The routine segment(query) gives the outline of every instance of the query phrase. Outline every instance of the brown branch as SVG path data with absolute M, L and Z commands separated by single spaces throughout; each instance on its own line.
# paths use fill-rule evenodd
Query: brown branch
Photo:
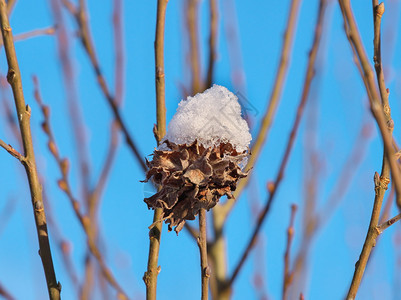
M 28 32 L 22 33 L 15 36 L 14 41 L 20 41 L 28 39 L 39 36 L 46 35 L 53 35 L 55 32 L 55 28 L 56 27 L 52 26 L 51 27 L 40 29 L 33 30 Z
M 252 154 L 249 158 L 247 165 L 245 169 L 251 169 L 255 164 L 259 156 L 267 138 L 267 135 L 273 121 L 275 113 L 279 103 L 284 85 L 290 59 L 293 39 L 296 26 L 300 3 L 300 0 L 292 0 L 288 17 L 287 26 L 284 36 L 280 60 L 277 71 L 275 80 L 269 101 L 268 107 L 263 117 L 261 125 L 251 149 Z M 221 209 L 219 209 L 224 216 L 225 219 L 235 204 L 235 199 L 238 199 L 241 193 L 249 181 L 250 176 L 249 176 L 242 179 L 239 183 L 232 199 L 227 200 L 225 204 L 221 205 Z
M 297 208 L 297 205 L 293 204 L 291 206 L 291 213 L 289 226 L 287 230 L 287 243 L 285 252 L 284 257 L 284 270 L 283 291 L 282 298 L 283 300 L 287 299 L 287 291 L 292 282 L 292 278 L 294 273 L 290 271 L 290 252 L 294 234 L 294 228 L 295 216 Z
M 349 39 L 357 54 L 363 70 L 363 77 L 366 84 L 371 107 L 372 113 L 376 120 L 380 130 L 384 144 L 383 159 L 381 175 L 376 172 L 374 177 L 375 189 L 375 197 L 369 227 L 361 253 L 358 261 L 355 265 L 355 269 L 351 284 L 348 292 L 347 299 L 355 299 L 358 290 L 369 258 L 373 247 L 380 232 L 377 229 L 384 195 L 390 181 L 390 170 L 397 196 L 397 203 L 401 204 L 400 181 L 399 169 L 395 159 L 392 136 L 391 136 L 394 125 L 391 118 L 390 109 L 388 102 L 388 91 L 382 91 L 385 89 L 384 80 L 381 73 L 380 34 L 381 17 L 384 12 L 384 4 L 378 5 L 378 1 L 372 0 L 374 23 L 374 58 L 379 84 L 380 94 L 385 97 L 382 100 L 382 106 L 380 105 L 379 98 L 374 81 L 373 72 L 366 55 L 351 9 L 349 0 L 338 1 L 344 16 L 344 21 L 348 27 L 348 33 Z
M 92 235 L 97 242 L 98 238 L 99 226 L 98 223 L 98 210 L 99 210 L 102 193 L 106 185 L 117 151 L 119 144 L 118 134 L 120 130 L 117 122 L 113 119 L 111 126 L 109 148 L 97 183 L 90 193 L 87 199 L 88 213 L 92 226 Z M 122 26 L 122 0 L 113 0 L 113 6 L 112 21 L 113 25 L 115 54 L 115 97 L 114 99 L 118 105 L 122 103 L 124 90 L 124 48 Z M 82 285 L 80 294 L 81 300 L 89 299 L 91 298 L 90 294 L 93 288 L 94 279 L 96 270 L 94 264 L 90 251 L 87 251 L 85 261 L 85 278 Z M 99 280 L 104 281 L 100 273 Z
M 324 227 L 330 220 L 334 213 L 346 194 L 354 179 L 356 173 L 368 148 L 367 142 L 371 134 L 371 130 L 369 124 L 362 124 L 358 137 L 355 141 L 352 149 L 344 163 L 338 179 L 330 193 L 328 199 L 321 210 L 316 213 L 315 204 L 316 195 L 309 195 L 312 189 L 312 185 L 308 185 L 307 190 L 310 200 L 306 202 L 306 209 L 304 209 L 304 214 L 303 231 L 300 239 L 301 243 L 293 265 L 293 272 L 295 291 L 299 290 L 297 283 L 302 281 L 305 277 L 303 275 L 305 271 L 304 268 L 307 264 L 308 254 L 312 245 L 312 240 Z M 311 178 L 314 182 L 313 187 L 315 191 L 317 184 L 317 171 L 312 168 L 311 173 Z M 311 169 L 308 165 L 307 169 Z
M 2 140 L 0 138 L 0 146 L 3 148 L 10 154 L 14 157 L 18 159 L 21 163 L 25 163 L 26 161 L 26 157 L 25 157 L 16 150 L 9 144 L 7 144 Z
M 78 8 L 74 7 L 69 1 L 64 0 L 63 4 L 74 17 L 78 26 L 81 42 L 89 58 L 96 76 L 97 81 L 101 90 L 105 97 L 114 115 L 114 117 L 120 126 L 120 129 L 125 137 L 125 141 L 131 150 L 143 171 L 147 170 L 143 157 L 140 153 L 133 138 L 128 131 L 128 127 L 122 117 L 116 98 L 120 95 L 113 96 L 110 91 L 100 67 L 100 65 L 96 55 L 95 48 L 91 36 L 86 9 L 86 4 L 84 0 L 80 0 Z
M 191 70 L 191 90 L 193 95 L 198 93 L 203 90 L 203 85 L 201 77 L 200 49 L 199 44 L 198 27 L 199 17 L 198 19 L 199 5 L 199 0 L 189 0 L 184 2 L 186 10 L 186 14 L 187 28 L 189 40 L 189 62 Z
M 391 135 L 394 124 L 392 120 L 391 120 L 390 107 L 383 102 L 384 106 L 380 105 L 379 97 L 374 80 L 374 75 L 361 40 L 353 14 L 351 9 L 349 0 L 340 0 L 339 3 L 344 15 L 344 21 L 348 24 L 347 26 L 349 39 L 356 51 L 363 70 L 363 77 L 367 87 L 367 93 L 369 97 L 371 110 L 379 128 L 384 145 L 384 150 L 385 156 L 388 162 L 383 164 L 384 169 L 390 168 L 391 174 L 396 192 L 396 200 L 401 206 L 401 177 L 399 168 L 395 159 L 392 135 Z M 375 26 L 380 25 L 380 22 L 376 22 Z M 382 172 L 387 171 L 382 169 Z
M 311 83 L 314 76 L 314 70 L 317 53 L 319 48 L 326 4 L 326 0 L 321 0 L 320 2 L 318 15 L 312 47 L 309 55 L 309 59 L 306 73 L 305 80 L 300 102 L 296 114 L 296 118 L 293 125 L 279 170 L 265 206 L 258 216 L 256 225 L 254 229 L 251 237 L 239 261 L 234 270 L 232 275 L 229 279 L 227 284 L 228 288 L 232 285 L 254 245 L 260 230 L 273 202 L 276 193 L 283 177 L 291 152 L 299 126 L 308 97 Z
M 155 78 L 156 100 L 156 125 L 154 131 L 157 142 L 158 145 L 166 132 L 166 119 L 165 96 L 165 85 L 164 62 L 164 35 L 166 11 L 168 0 L 158 0 L 157 7 L 157 14 L 155 38 Z M 161 207 L 154 210 L 153 222 L 155 225 L 149 230 L 149 236 L 150 242 L 147 269 L 143 277 L 146 287 L 146 300 L 156 300 L 157 284 L 157 277 L 161 267 L 158 267 L 158 260 L 162 227 L 162 222 L 160 222 L 162 211 Z
M 215 206 L 212 211 L 213 228 L 214 236 L 214 240 L 210 244 L 208 251 L 210 256 L 210 260 L 213 272 L 210 282 L 211 291 L 213 296 L 213 299 L 226 300 L 230 299 L 231 290 L 225 285 L 227 274 L 226 276 L 227 270 L 226 243 L 225 243 L 223 230 L 225 220 L 223 219 L 221 214 L 216 210 L 217 206 Z
M 98 240 L 98 233 L 99 231 L 97 218 L 103 191 L 104 191 L 106 184 L 116 156 L 119 143 L 118 136 L 119 130 L 117 122 L 112 122 L 111 127 L 111 134 L 109 144 L 109 148 L 97 183 L 91 192 L 87 200 L 88 210 L 88 216 L 90 220 L 93 239 L 96 241 Z M 95 271 L 90 251 L 87 252 L 85 260 L 85 278 L 83 286 L 81 288 L 81 300 L 90 299 L 89 295 L 92 288 L 93 276 Z
M 66 26 L 59 1 L 51 1 L 51 6 L 54 17 L 54 22 L 56 22 L 57 30 L 56 38 L 58 53 L 62 68 L 63 81 L 65 90 L 68 110 L 70 116 L 69 120 L 73 135 L 73 141 L 75 145 L 74 149 L 76 152 L 78 163 L 81 189 L 85 198 L 89 197 L 90 177 L 90 157 L 88 149 L 88 140 L 85 134 L 85 130 L 86 128 L 76 84 L 76 76 L 71 56 L 69 35 Z
M 38 238 L 39 242 L 40 254 L 45 274 L 50 299 L 60 299 L 60 293 L 61 287 L 56 279 L 48 236 L 46 219 L 42 196 L 42 188 L 39 181 L 35 159 L 34 151 L 30 126 L 30 119 L 31 111 L 30 107 L 26 105 L 23 93 L 21 76 L 14 46 L 12 31 L 8 19 L 6 2 L 4 0 L 0 0 L 0 15 L 1 29 L 8 66 L 8 70 L 7 79 L 12 88 L 22 139 L 25 156 L 26 160 L 23 164 L 28 178 Z
M 50 27 L 42 29 L 38 29 L 23 33 L 14 36 L 14 42 L 28 39 L 39 36 L 46 35 L 53 35 L 55 32 L 55 27 L 53 26 L 51 27 Z M 1 39 L 0 44 L 0 46 L 3 46 L 3 42 Z
M 209 0 L 210 25 L 209 42 L 209 60 L 207 74 L 206 83 L 206 87 L 204 88 L 208 88 L 212 86 L 213 82 L 213 75 L 214 71 L 215 61 L 217 57 L 217 42 L 218 20 L 218 11 L 217 4 L 216 0 Z
M 379 235 L 380 234 L 386 229 L 401 219 L 401 214 L 398 214 L 398 215 L 388 220 L 377 226 L 377 230 L 379 231 Z
M 68 178 L 69 168 L 69 160 L 60 156 L 54 137 L 50 124 L 50 110 L 42 101 L 39 90 L 38 78 L 34 77 L 35 93 L 35 99 L 40 107 L 44 116 L 44 120 L 42 124 L 42 128 L 48 138 L 48 147 L 60 170 L 62 178 L 58 182 L 59 187 L 66 195 L 70 201 L 73 209 L 87 237 L 88 248 L 97 261 L 104 276 L 111 286 L 116 289 L 123 299 L 128 299 L 127 295 L 119 285 L 111 271 L 107 266 L 102 255 L 97 246 L 93 232 L 93 225 L 89 217 L 81 212 L 80 204 L 73 195 Z
M 230 78 L 232 83 L 236 90 L 246 94 L 246 85 L 245 74 L 243 64 L 243 59 L 241 51 L 241 44 L 239 36 L 238 19 L 235 0 L 228 0 L 221 3 L 222 7 L 221 12 L 227 16 L 222 18 L 224 26 L 225 35 L 227 43 L 229 61 L 230 69 Z
M 206 230 L 207 232 L 206 221 L 206 209 L 201 208 L 199 212 L 199 234 L 197 242 L 199 247 L 200 253 L 201 278 L 201 284 L 202 288 L 201 299 L 206 300 L 208 299 L 208 288 L 209 280 L 211 273 L 210 269 L 208 265 L 207 252 L 207 237 Z

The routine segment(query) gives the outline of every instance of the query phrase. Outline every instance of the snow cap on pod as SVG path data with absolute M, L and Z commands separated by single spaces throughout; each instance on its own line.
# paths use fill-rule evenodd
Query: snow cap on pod
M 199 144 L 206 148 L 218 146 L 221 143 L 230 143 L 237 152 L 242 152 L 248 149 L 251 139 L 248 125 L 241 115 L 241 107 L 238 101 L 238 97 L 232 93 L 224 86 L 214 85 L 202 93 L 199 93 L 180 102 L 176 112 L 169 124 L 167 132 L 160 145 L 160 150 L 166 149 L 166 140 L 175 144 L 184 144 L 189 145 L 197 140 Z

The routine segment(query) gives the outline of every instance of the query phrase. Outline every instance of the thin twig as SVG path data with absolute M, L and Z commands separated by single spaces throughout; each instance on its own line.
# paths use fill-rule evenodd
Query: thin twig
M 363 77 L 367 87 L 367 92 L 370 102 L 370 108 L 379 128 L 384 145 L 386 159 L 388 160 L 388 164 L 383 164 L 383 167 L 390 168 L 391 175 L 396 192 L 396 203 L 401 205 L 401 175 L 395 158 L 393 145 L 392 132 L 394 124 L 391 118 L 389 106 L 382 106 L 380 103 L 380 98 L 375 85 L 373 72 L 362 43 L 352 11 L 349 0 L 340 0 L 339 3 L 345 19 L 343 20 L 348 24 L 347 26 L 349 39 L 353 46 L 354 47 L 363 70 Z M 381 25 L 378 21 L 375 26 Z M 376 13 L 375 8 L 373 13 Z
M 300 102 L 296 114 L 296 118 L 293 125 L 279 170 L 273 186 L 270 192 L 268 199 L 264 208 L 260 213 L 257 219 L 257 223 L 254 229 L 251 237 L 240 259 L 227 283 L 228 287 L 232 285 L 243 265 L 253 247 L 266 216 L 269 211 L 274 199 L 274 197 L 284 175 L 284 173 L 295 139 L 303 113 L 305 105 L 307 101 L 312 80 L 314 76 L 314 70 L 317 53 L 319 48 L 326 4 L 326 0 L 321 0 L 320 2 L 318 15 L 312 47 L 310 52 L 304 85 Z
M 91 234 L 95 242 L 99 240 L 98 236 L 99 229 L 98 220 L 98 213 L 103 192 L 106 186 L 107 180 L 109 176 L 117 153 L 119 141 L 118 137 L 119 130 L 117 122 L 112 122 L 111 126 L 111 131 L 109 144 L 109 148 L 98 179 L 94 187 L 91 191 L 87 200 L 88 212 L 87 212 L 91 225 Z M 95 269 L 93 265 L 93 261 L 91 258 L 91 253 L 88 249 L 85 260 L 85 278 L 81 287 L 80 296 L 80 300 L 90 299 L 90 293 L 93 287 L 93 278 Z
M 80 189 L 82 192 L 85 199 L 89 197 L 90 177 L 90 160 L 88 140 L 85 133 L 86 128 L 76 84 L 76 76 L 71 56 L 71 44 L 61 6 L 59 1 L 51 1 L 51 6 L 54 17 L 54 22 L 56 22 L 57 30 L 56 38 L 59 57 L 61 62 L 64 87 L 66 94 L 67 105 L 69 114 L 70 125 L 72 129 L 73 137 L 73 141 L 75 145 L 74 149 L 76 152 L 78 162 L 80 179 L 79 182 L 81 184 Z
M 201 77 L 200 49 L 199 45 L 198 26 L 199 19 L 198 15 L 199 9 L 199 0 L 189 0 L 184 2 L 186 10 L 187 23 L 187 27 L 189 40 L 189 62 L 191 70 L 191 90 L 193 95 L 202 91 L 203 89 L 203 85 Z
M 398 214 L 398 215 L 392 218 L 377 226 L 377 230 L 379 231 L 379 235 L 380 234 L 386 229 L 401 219 L 401 214 Z
M 227 51 L 229 60 L 230 70 L 230 78 L 232 83 L 236 90 L 242 92 L 240 93 L 246 94 L 246 81 L 243 63 L 243 59 L 241 51 L 241 44 L 239 30 L 238 18 L 235 0 L 226 0 L 221 3 L 222 7 L 221 11 L 224 17 L 222 17 L 225 34 L 227 45 Z
M 363 76 L 370 102 L 372 113 L 376 120 L 380 130 L 384 144 L 383 159 L 381 175 L 376 172 L 374 176 L 375 190 L 375 197 L 369 227 L 361 253 L 358 261 L 355 265 L 355 269 L 350 287 L 347 295 L 347 299 L 355 299 L 357 293 L 372 250 L 376 243 L 376 240 L 380 232 L 377 229 L 384 195 L 390 181 L 390 170 L 397 196 L 397 204 L 401 196 L 399 181 L 399 170 L 395 158 L 391 134 L 394 126 L 391 116 L 388 101 L 388 95 L 384 95 L 387 91 L 380 92 L 386 97 L 382 98 L 382 105 L 380 105 L 379 98 L 374 81 L 373 72 L 366 55 L 352 12 L 349 0 L 343 0 L 339 2 L 344 17 L 344 21 L 347 25 L 349 39 L 355 50 L 363 70 Z M 381 18 L 384 11 L 384 4 L 378 7 L 378 1 L 372 0 L 374 23 L 374 57 L 380 89 L 384 88 L 384 81 L 380 72 L 381 66 L 380 43 L 380 32 Z
M 303 231 L 301 237 L 301 243 L 293 265 L 293 272 L 295 291 L 301 290 L 297 286 L 297 282 L 302 282 L 305 278 L 305 268 L 307 265 L 308 255 L 312 246 L 312 242 L 315 237 L 324 227 L 330 220 L 339 205 L 343 199 L 352 183 L 367 150 L 367 143 L 371 134 L 371 130 L 369 124 L 362 124 L 360 132 L 351 151 L 346 159 L 337 181 L 329 194 L 328 199 L 318 212 L 314 206 L 316 195 L 311 195 L 307 198 L 312 199 L 306 202 L 307 207 L 303 210 L 305 215 L 303 225 Z M 312 180 L 316 181 L 317 171 L 312 169 Z M 308 186 L 308 195 L 312 187 Z M 318 183 L 314 183 L 314 191 Z
M 208 300 L 208 287 L 209 279 L 211 274 L 210 269 L 208 265 L 207 250 L 207 237 L 206 230 L 207 232 L 206 221 L 206 209 L 201 208 L 199 212 L 199 231 L 198 244 L 200 252 L 201 279 L 201 285 L 202 289 L 201 298 L 203 300 Z
M 39 179 L 36 165 L 30 125 L 30 119 L 31 111 L 30 107 L 26 105 L 23 93 L 21 76 L 14 46 L 12 31 L 8 19 L 6 2 L 4 0 L 0 0 L 0 15 L 1 29 L 8 66 L 8 70 L 7 79 L 12 88 L 16 108 L 20 127 L 21 134 L 26 161 L 23 164 L 28 178 L 37 232 L 40 250 L 40 254 L 45 274 L 50 299 L 60 299 L 60 293 L 61 287 L 56 279 L 48 236 L 46 219 L 42 196 L 42 189 Z
M 119 131 L 119 125 L 117 121 L 113 120 L 111 126 L 109 148 L 98 180 L 91 192 L 87 200 L 88 210 L 88 215 L 91 221 L 93 233 L 92 234 L 95 240 L 98 240 L 99 225 L 98 224 L 98 214 L 102 193 L 104 189 L 114 161 L 116 156 L 119 143 L 118 135 Z M 114 80 L 115 84 L 115 100 L 119 106 L 123 99 L 125 78 L 124 73 L 125 75 L 124 63 L 125 59 L 124 54 L 124 47 L 122 21 L 122 0 L 113 0 L 113 6 L 112 21 L 113 25 L 115 58 L 115 76 Z M 85 260 L 85 278 L 81 290 L 81 300 L 90 299 L 90 294 L 93 287 L 95 271 L 90 251 L 88 251 Z M 104 282 L 104 279 L 100 278 L 98 279 Z
M 165 85 L 164 62 L 164 35 L 166 11 L 168 0 L 158 0 L 157 9 L 157 14 L 155 40 L 155 77 L 156 99 L 156 119 L 157 123 L 154 130 L 155 135 L 158 145 L 166 132 L 166 119 L 165 96 Z M 157 277 L 160 270 L 158 266 L 158 262 L 162 224 L 160 221 L 162 213 L 162 208 L 156 208 L 154 212 L 153 222 L 155 225 L 149 230 L 149 236 L 150 242 L 147 269 L 143 277 L 146 287 L 146 300 L 156 300 L 157 284 Z
M 118 283 L 111 271 L 106 264 L 104 259 L 96 244 L 95 238 L 93 234 L 92 226 L 90 218 L 81 212 L 81 206 L 74 196 L 71 189 L 68 177 L 69 169 L 69 160 L 60 156 L 54 137 L 50 124 L 50 110 L 42 101 L 39 90 L 39 84 L 37 78 L 34 77 L 35 93 L 35 98 L 42 111 L 44 117 L 44 121 L 42 124 L 42 128 L 48 138 L 48 146 L 49 150 L 56 161 L 61 173 L 62 178 L 58 182 L 59 187 L 67 196 L 71 203 L 73 209 L 87 237 L 88 248 L 97 261 L 103 274 L 106 279 L 118 292 L 121 298 L 128 299 L 127 295 Z
M 290 285 L 291 285 L 293 272 L 290 271 L 290 252 L 294 234 L 294 228 L 295 216 L 297 209 L 297 205 L 293 204 L 291 206 L 291 213 L 289 226 L 287 230 L 287 243 L 285 252 L 284 257 L 284 270 L 283 291 L 282 298 L 283 300 L 287 299 L 287 292 Z
M 5 143 L 4 141 L 0 139 L 0 146 L 6 150 L 9 153 L 16 158 L 21 162 L 24 163 L 26 161 L 26 157 L 25 157 L 16 150 L 9 144 Z
M 263 117 L 261 125 L 251 149 L 252 154 L 249 158 L 247 165 L 245 169 L 251 169 L 255 164 L 259 156 L 267 138 L 268 132 L 270 128 L 281 97 L 281 95 L 284 85 L 290 59 L 293 39 L 297 21 L 300 4 L 301 0 L 292 0 L 289 12 L 286 31 L 285 31 L 280 59 L 275 80 L 269 101 L 268 107 Z M 228 199 L 224 205 L 221 205 L 221 209 L 219 209 L 224 216 L 225 219 L 235 204 L 235 199 L 238 199 L 242 191 L 246 186 L 249 180 L 250 176 L 248 176 L 239 181 L 237 188 L 233 194 L 235 196 L 231 199 Z
M 100 67 L 100 65 L 96 55 L 95 48 L 91 36 L 86 9 L 85 1 L 81 0 L 78 8 L 75 7 L 71 2 L 64 0 L 63 4 L 74 17 L 78 26 L 82 45 L 90 60 L 98 83 L 113 113 L 115 118 L 118 123 L 127 143 L 143 171 L 147 171 L 147 168 L 142 155 L 140 154 L 135 142 L 128 130 L 128 126 L 123 119 L 119 108 L 115 99 L 116 97 L 112 95 L 108 87 L 105 79 Z
M 40 29 L 38 29 L 27 32 L 15 35 L 14 40 L 14 42 L 28 39 L 39 36 L 48 35 L 53 35 L 55 32 L 55 27 L 53 26 L 51 27 Z M 3 46 L 3 42 L 1 39 L 0 44 L 0 46 Z
M 218 19 L 218 11 L 217 4 L 216 0 L 209 0 L 210 23 L 209 44 L 209 60 L 207 72 L 206 84 L 206 88 L 212 87 L 215 61 L 217 57 L 217 48 L 216 50 L 217 45 L 217 41 Z

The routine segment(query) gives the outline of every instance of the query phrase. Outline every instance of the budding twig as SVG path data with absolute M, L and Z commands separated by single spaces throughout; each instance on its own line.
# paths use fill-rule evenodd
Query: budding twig
M 36 164 L 31 132 L 30 125 L 30 118 L 31 112 L 30 107 L 26 105 L 23 92 L 21 75 L 14 46 L 13 36 L 8 17 L 7 6 L 4 0 L 0 0 L 0 21 L 2 35 L 8 66 L 8 72 L 7 79 L 12 88 L 18 118 L 24 151 L 25 160 L 24 165 L 29 184 L 34 215 L 39 243 L 40 253 L 45 274 L 50 299 L 60 299 L 60 293 L 61 287 L 56 279 L 48 236 L 45 209 L 43 204 L 42 189 L 39 179 Z M 22 155 L 15 154 L 19 157 Z M 11 152 L 11 148 L 8 148 Z

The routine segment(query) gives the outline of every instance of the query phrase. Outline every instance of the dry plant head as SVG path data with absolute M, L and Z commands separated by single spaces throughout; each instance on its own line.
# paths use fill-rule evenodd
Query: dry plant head
M 151 180 L 160 187 L 159 191 L 152 196 L 144 199 L 150 209 L 163 208 L 162 218 L 169 226 L 170 232 L 173 228 L 178 233 L 183 227 L 186 220 L 194 220 L 201 208 L 208 210 L 214 207 L 223 195 L 231 198 L 239 179 L 247 176 L 248 172 L 243 172 L 242 167 L 249 154 L 248 145 L 251 139 L 248 126 L 241 116 L 241 109 L 236 96 L 223 87 L 215 85 L 211 88 L 180 103 L 179 108 L 169 125 L 169 130 L 160 147 L 154 151 L 152 160 L 146 162 L 148 168 L 145 181 Z M 204 130 L 206 124 L 208 130 Z

